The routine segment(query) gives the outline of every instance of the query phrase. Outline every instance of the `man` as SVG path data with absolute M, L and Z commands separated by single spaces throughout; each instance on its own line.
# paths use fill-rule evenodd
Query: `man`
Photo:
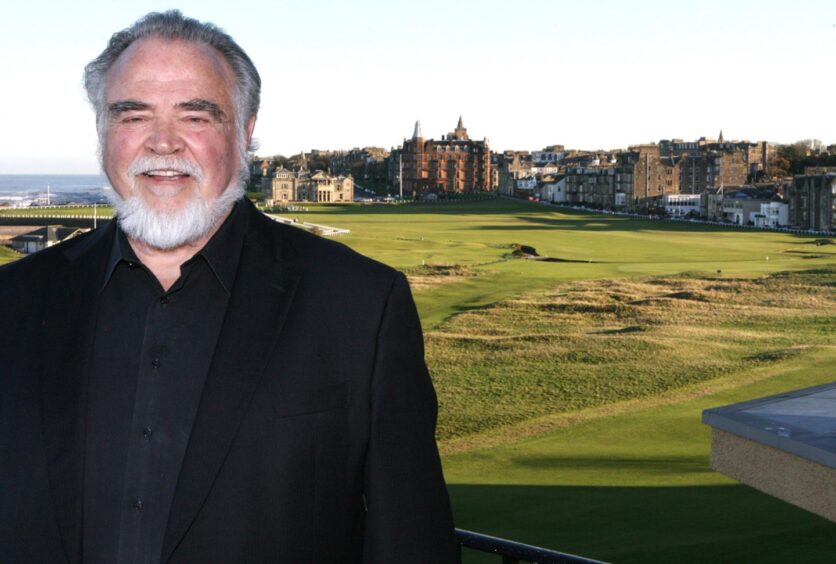
M 259 105 L 260 77 L 247 55 L 222 30 L 172 12 L 149 15 L 113 37 L 105 51 L 86 68 L 85 85 L 97 116 L 102 165 L 112 185 L 118 222 L 0 269 L 4 319 L 0 337 L 0 562 L 447 562 L 455 560 L 452 520 L 434 439 L 436 400 L 424 363 L 420 325 L 404 276 L 340 245 L 270 221 L 241 196 L 248 172 L 246 159 Z

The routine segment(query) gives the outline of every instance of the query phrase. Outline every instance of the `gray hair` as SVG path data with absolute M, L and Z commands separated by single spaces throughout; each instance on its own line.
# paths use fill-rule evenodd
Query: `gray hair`
M 95 110 L 101 141 L 105 118 L 105 75 L 118 58 L 135 41 L 148 38 L 156 38 L 174 41 L 178 40 L 209 45 L 220 53 L 232 69 L 235 77 L 235 86 L 233 94 L 237 126 L 242 134 L 249 118 L 257 114 L 260 102 L 261 79 L 252 61 L 240 46 L 226 33 L 214 24 L 201 22 L 192 18 L 184 17 L 179 10 L 170 10 L 162 13 L 152 12 L 135 22 L 132 26 L 112 35 L 106 48 L 100 55 L 86 66 L 84 72 L 84 84 L 89 100 Z

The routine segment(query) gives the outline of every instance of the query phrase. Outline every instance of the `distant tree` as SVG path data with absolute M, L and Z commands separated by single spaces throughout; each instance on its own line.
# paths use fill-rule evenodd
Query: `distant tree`
M 777 154 L 772 156 L 769 163 L 769 175 L 773 177 L 783 177 L 789 175 L 791 164 L 789 160 L 779 154 Z
M 788 172 L 791 174 L 801 174 L 803 171 L 803 161 L 808 155 L 808 147 L 802 142 L 795 142 L 797 143 L 786 145 L 781 145 L 777 151 L 778 156 L 782 157 L 789 162 Z
M 770 172 L 774 177 L 781 173 L 794 175 L 803 174 L 806 167 L 817 167 L 836 166 L 836 155 L 831 155 L 827 153 L 813 153 L 805 142 L 800 141 L 793 144 L 779 146 L 770 163 Z
M 281 155 L 276 155 L 271 158 L 271 167 L 275 169 L 282 167 L 286 169 L 291 168 L 291 160 Z
M 330 160 L 327 156 L 321 155 L 311 156 L 307 158 L 308 169 L 312 171 L 315 170 L 321 170 L 325 171 L 329 170 L 330 166 Z

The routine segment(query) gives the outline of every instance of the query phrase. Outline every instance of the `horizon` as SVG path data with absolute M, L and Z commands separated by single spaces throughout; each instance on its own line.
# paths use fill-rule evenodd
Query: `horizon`
M 263 78 L 262 105 L 255 133 L 261 156 L 371 146 L 392 149 L 411 136 L 415 121 L 420 119 L 425 137 L 437 139 L 453 129 L 460 115 L 472 139 L 488 139 L 492 150 L 536 151 L 553 144 L 580 150 L 610 150 L 667 139 L 714 138 L 722 129 L 725 138 L 786 144 L 809 138 L 836 144 L 836 113 L 826 110 L 827 95 L 836 90 L 836 78 L 826 71 L 836 44 L 836 6 L 821 0 L 723 3 L 715 0 L 672 8 L 669 3 L 648 0 L 628 5 L 606 0 L 592 6 L 536 0 L 517 8 L 502 2 L 465 1 L 452 5 L 430 0 L 419 5 L 365 0 L 348 3 L 291 1 L 281 7 L 259 0 L 236 12 L 217 0 L 180 2 L 183 14 L 220 25 L 250 54 Z M 126 8 L 95 0 L 81 9 L 54 1 L 9 7 L 0 26 L 0 57 L 9 87 L 0 95 L 7 135 L 0 140 L 0 174 L 100 174 L 93 114 L 84 97 L 80 75 L 85 64 L 100 53 L 111 34 L 161 5 L 141 1 Z

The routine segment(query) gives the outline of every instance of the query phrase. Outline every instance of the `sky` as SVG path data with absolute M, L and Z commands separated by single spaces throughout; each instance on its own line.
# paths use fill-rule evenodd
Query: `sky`
M 240 2 L 205 0 L 175 2 L 100 0 L 77 2 L 27 0 L 4 6 L 0 20 L 0 174 L 45 174 L 98 173 L 94 118 L 81 87 L 83 66 L 100 53 L 111 35 L 148 12 L 177 8 L 188 16 L 215 23 L 231 34 L 253 59 L 262 77 L 262 104 L 255 132 L 260 156 L 368 146 L 397 147 L 420 119 L 425 138 L 437 138 L 453 130 L 460 114 L 471 138 L 488 139 L 492 150 L 537 150 L 554 143 L 577 149 L 615 149 L 662 139 L 716 137 L 721 129 L 725 138 L 789 143 L 810 138 L 836 144 L 836 2 L 795 0 L 653 1 L 468 0 L 374 1 L 283 0 Z

